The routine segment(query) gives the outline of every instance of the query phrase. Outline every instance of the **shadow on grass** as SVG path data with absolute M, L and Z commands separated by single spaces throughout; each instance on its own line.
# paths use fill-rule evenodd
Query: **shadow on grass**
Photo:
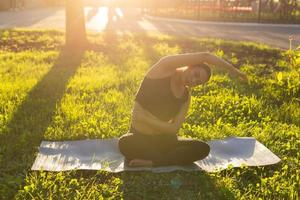
M 13 197 L 23 183 L 25 177 L 33 162 L 35 154 L 47 128 L 51 122 L 56 109 L 57 103 L 59 103 L 63 96 L 69 80 L 75 73 L 81 62 L 84 52 L 83 50 L 70 52 L 62 50 L 57 60 L 49 71 L 36 85 L 28 94 L 26 98 L 18 108 L 12 117 L 11 121 L 8 124 L 7 129 L 0 137 L 1 151 L 0 164 L 0 185 L 2 188 L 0 191 L 2 197 L 9 199 Z
M 99 171 L 95 173 L 95 171 L 72 171 L 75 173 L 71 173 L 71 178 L 84 178 L 81 180 L 87 180 L 93 183 L 84 189 L 87 194 L 81 194 L 83 198 L 90 194 L 91 189 L 94 190 L 101 185 L 107 187 L 99 187 L 102 188 L 101 194 L 102 194 L 104 198 L 112 198 L 129 200 L 138 199 L 180 199 L 199 200 L 203 199 L 218 200 L 230 199 L 235 200 L 236 198 L 233 192 L 229 190 L 226 186 L 217 183 L 217 179 L 203 171 L 192 171 L 194 172 L 177 171 L 162 173 L 155 173 L 147 171 L 124 171 L 116 173 L 112 173 L 105 171 Z
M 121 189 L 123 192 L 123 198 L 128 200 L 133 199 L 235 199 L 234 194 L 225 187 L 219 187 L 211 177 L 204 172 L 197 171 L 193 172 L 175 171 L 177 172 L 163 173 L 139 172 L 123 172 L 120 174 L 120 178 L 123 182 Z

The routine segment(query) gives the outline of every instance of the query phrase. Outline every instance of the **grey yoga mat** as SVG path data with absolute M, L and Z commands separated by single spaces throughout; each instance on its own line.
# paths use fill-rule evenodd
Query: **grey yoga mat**
M 124 156 L 118 151 L 118 138 L 106 139 L 85 140 L 71 141 L 61 141 L 57 142 L 47 141 L 43 141 L 40 146 L 38 155 L 32 167 L 32 170 L 59 171 L 74 170 L 74 169 L 95 170 L 104 170 L 112 172 L 145 170 L 155 172 L 169 172 L 177 170 L 191 171 L 200 170 L 211 172 L 224 169 L 230 165 L 234 167 L 239 167 L 243 165 L 248 166 L 260 166 L 278 163 L 280 159 L 262 144 L 252 137 L 231 137 L 221 140 L 213 140 L 208 142 L 211 149 L 210 154 L 205 159 L 197 161 L 190 165 L 182 166 L 148 167 L 133 167 L 124 166 Z

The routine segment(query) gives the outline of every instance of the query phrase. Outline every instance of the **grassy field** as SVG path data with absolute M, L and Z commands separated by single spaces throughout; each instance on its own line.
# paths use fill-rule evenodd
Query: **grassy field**
M 173 37 L 162 35 L 117 35 L 110 32 L 96 35 L 89 34 L 89 40 L 93 43 L 84 51 L 67 52 L 63 47 L 64 37 L 61 32 L 51 31 L 17 30 L 1 30 L 0 36 L 0 199 L 168 199 L 299 199 L 300 150 L 300 53 L 296 51 L 285 52 L 257 44 L 208 39 Z M 157 174 L 146 172 L 134 172 L 110 173 L 103 171 L 76 171 L 56 173 L 48 172 L 32 172 L 30 169 L 42 140 L 70 140 L 90 138 L 104 138 L 119 137 L 129 129 L 130 114 L 134 96 L 146 70 L 162 56 L 175 53 L 192 52 L 196 51 L 209 51 L 229 60 L 249 75 L 249 83 L 241 82 L 235 78 L 231 78 L 225 73 L 214 71 L 214 75 L 207 85 L 195 88 L 192 92 L 192 104 L 187 120 L 180 131 L 179 136 L 198 138 L 204 140 L 217 139 L 229 136 L 253 136 L 281 158 L 282 162 L 273 166 L 230 169 L 215 173 L 195 172 L 177 172 Z

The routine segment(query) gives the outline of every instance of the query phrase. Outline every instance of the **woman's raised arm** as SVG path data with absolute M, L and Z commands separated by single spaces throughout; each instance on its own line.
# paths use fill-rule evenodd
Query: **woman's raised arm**
M 207 59 L 210 54 L 211 53 L 205 52 L 197 52 L 195 53 L 189 53 L 183 54 L 171 55 L 163 57 L 160 61 L 160 64 L 164 66 L 164 68 L 171 68 L 168 70 L 172 70 L 181 67 L 186 66 L 190 66 L 199 64 L 207 61 Z
M 192 53 L 180 54 L 165 56 L 161 58 L 158 62 L 154 64 L 150 71 L 148 73 L 149 76 L 153 75 L 157 77 L 159 74 L 163 76 L 166 74 L 170 74 L 172 73 L 178 68 L 186 66 L 190 66 L 199 64 L 207 61 L 207 58 L 209 54 L 208 52 L 198 52 L 196 53 Z
M 215 67 L 220 69 L 222 70 L 226 70 L 231 75 L 237 76 L 241 79 L 243 80 L 247 80 L 247 75 L 236 68 L 231 64 L 225 60 L 217 56 L 208 53 L 206 59 L 207 59 L 206 62 L 211 65 L 215 66 Z
M 207 64 L 215 66 L 217 68 L 228 71 L 231 75 L 239 76 L 242 80 L 247 80 L 247 76 L 236 68 L 231 64 L 223 59 L 208 52 L 195 52 L 197 53 L 193 53 L 179 54 L 166 56 L 161 58 L 158 62 L 154 64 L 150 71 L 148 72 L 148 76 L 155 76 L 153 77 L 165 76 L 166 74 L 170 74 L 172 73 L 178 68 L 186 66 L 191 66 L 196 65 L 202 63 L 207 63 Z

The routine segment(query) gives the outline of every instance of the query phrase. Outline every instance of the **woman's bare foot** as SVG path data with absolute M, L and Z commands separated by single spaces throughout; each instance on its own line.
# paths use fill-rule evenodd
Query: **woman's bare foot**
M 131 167 L 148 167 L 153 165 L 151 164 L 153 164 L 151 160 L 135 159 L 132 160 L 127 164 Z

